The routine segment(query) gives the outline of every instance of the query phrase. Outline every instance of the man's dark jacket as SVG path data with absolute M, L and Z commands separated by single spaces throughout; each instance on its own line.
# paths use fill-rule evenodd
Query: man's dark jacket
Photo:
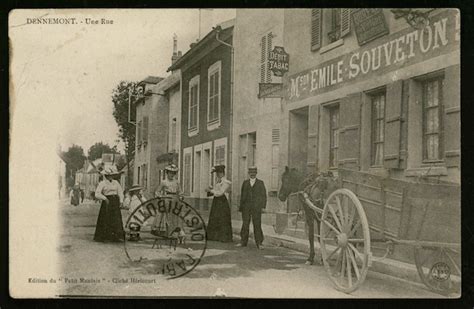
M 265 209 L 267 201 L 267 194 L 265 186 L 263 181 L 257 178 L 253 187 L 251 187 L 249 178 L 243 182 L 241 190 L 241 197 L 239 211 L 241 211 L 244 209 L 251 209 L 258 210 Z

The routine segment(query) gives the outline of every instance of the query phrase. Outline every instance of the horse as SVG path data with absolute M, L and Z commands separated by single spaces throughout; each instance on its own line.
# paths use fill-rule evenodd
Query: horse
M 302 202 L 305 215 L 306 224 L 308 228 L 308 237 L 310 248 L 309 256 L 305 264 L 312 265 L 314 264 L 315 253 L 314 244 L 314 222 L 316 221 L 318 227 L 320 226 L 321 218 L 305 201 L 305 197 L 308 197 L 312 203 L 314 205 L 322 210 L 324 206 L 324 202 L 332 192 L 338 188 L 337 181 L 331 172 L 323 173 L 316 173 L 305 176 L 295 168 L 288 168 L 286 165 L 285 171 L 282 176 L 282 183 L 277 197 L 283 202 L 287 200 L 288 196 L 292 193 L 298 192 L 297 193 Z M 322 261 L 320 256 L 318 256 L 318 264 L 322 266 Z

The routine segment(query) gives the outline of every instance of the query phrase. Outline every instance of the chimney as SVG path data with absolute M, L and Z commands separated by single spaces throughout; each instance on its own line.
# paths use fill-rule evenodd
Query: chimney
M 177 50 L 177 36 L 175 33 L 173 36 L 173 53 L 171 61 L 172 59 L 172 64 L 174 64 L 180 56 L 179 57 L 179 52 Z

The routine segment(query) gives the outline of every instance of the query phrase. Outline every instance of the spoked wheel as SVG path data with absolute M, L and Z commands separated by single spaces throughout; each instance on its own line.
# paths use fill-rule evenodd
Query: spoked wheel
M 364 281 L 366 277 L 368 269 L 370 254 L 370 236 L 368 222 L 362 206 L 360 202 L 354 193 L 347 189 L 338 189 L 331 194 L 325 204 L 321 220 L 320 235 L 321 252 L 324 265 L 328 273 L 331 280 L 338 290 L 348 293 L 352 292 L 358 288 Z
M 415 261 L 418 272 L 421 279 L 425 285 L 435 292 L 442 294 L 460 293 L 461 285 L 461 261 L 460 250 L 451 248 L 441 247 L 427 247 L 419 246 L 415 248 Z

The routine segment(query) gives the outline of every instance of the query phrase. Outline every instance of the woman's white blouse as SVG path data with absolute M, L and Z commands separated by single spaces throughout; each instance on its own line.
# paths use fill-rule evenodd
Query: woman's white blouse
M 219 196 L 226 195 L 227 197 L 227 193 L 230 192 L 231 186 L 231 182 L 225 178 L 222 178 L 220 181 L 215 184 L 213 189 L 210 190 L 211 193 L 213 193 L 213 195 L 217 197 Z
M 120 204 L 121 202 L 122 204 L 124 199 L 123 190 L 119 182 L 115 180 L 110 181 L 106 179 L 102 181 L 98 184 L 98 185 L 95 192 L 95 197 L 101 200 L 107 200 L 106 196 L 109 195 L 118 195 L 120 200 Z

